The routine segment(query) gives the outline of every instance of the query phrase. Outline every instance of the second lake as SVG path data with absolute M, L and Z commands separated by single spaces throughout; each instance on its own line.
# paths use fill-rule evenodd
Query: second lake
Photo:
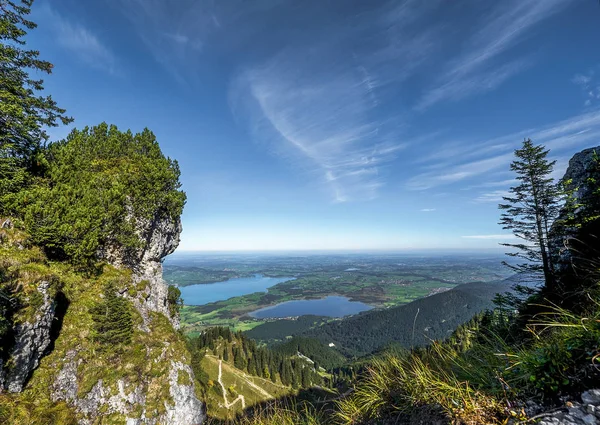
M 258 274 L 251 277 L 239 278 L 230 279 L 226 281 L 214 283 L 192 285 L 180 287 L 181 295 L 185 305 L 202 305 L 214 302 L 228 299 L 234 297 L 259 292 L 266 292 L 267 289 L 279 283 L 295 279 L 291 277 L 268 277 Z
M 249 314 L 252 317 L 260 319 L 267 318 L 277 318 L 298 316 L 305 315 L 312 315 L 334 317 L 341 317 L 356 314 L 373 308 L 373 307 L 358 301 L 351 301 L 347 298 L 342 296 L 328 296 L 322 299 L 300 300 L 289 301 L 257 310 Z

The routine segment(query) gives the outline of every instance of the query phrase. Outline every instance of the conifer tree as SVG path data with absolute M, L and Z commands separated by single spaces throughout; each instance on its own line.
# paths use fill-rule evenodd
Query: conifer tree
M 223 354 L 223 360 L 227 362 L 229 361 L 229 348 L 226 344 Z
M 39 150 L 49 137 L 43 128 L 56 126 L 60 123 L 67 124 L 72 121 L 50 96 L 44 97 L 37 94 L 43 90 L 43 80 L 31 78 L 30 71 L 50 74 L 53 67 L 51 63 L 40 59 L 38 51 L 24 49 L 24 38 L 29 30 L 36 28 L 36 24 L 26 18 L 30 13 L 33 0 L 25 0 L 17 1 L 5 0 L 0 2 L 0 199 L 21 189 L 31 180 L 31 173 L 37 167 Z M 0 208 L 6 209 L 6 200 L 0 201 Z
M 302 388 L 306 388 L 310 387 L 311 383 L 310 369 L 307 367 L 303 367 L 301 370 L 301 384 Z
M 510 195 L 503 197 L 505 203 L 498 205 L 502 212 L 500 223 L 504 229 L 511 230 L 515 236 L 522 241 L 515 243 L 503 243 L 503 245 L 517 250 L 506 254 L 526 261 L 514 265 L 503 263 L 518 272 L 523 272 L 534 277 L 542 277 L 547 288 L 553 291 L 555 284 L 554 267 L 551 254 L 552 247 L 549 235 L 550 229 L 559 212 L 561 205 L 562 196 L 558 186 L 551 176 L 555 162 L 547 159 L 548 151 L 543 145 L 535 145 L 529 138 L 523 142 L 523 146 L 515 151 L 515 158 L 510 167 L 516 174 L 518 185 L 510 188 Z
M 133 323 L 130 302 L 124 298 L 119 296 L 113 283 L 108 283 L 104 289 L 104 300 L 100 303 L 93 307 L 90 311 L 94 320 L 94 339 L 104 346 L 111 347 L 130 343 L 133 333 Z

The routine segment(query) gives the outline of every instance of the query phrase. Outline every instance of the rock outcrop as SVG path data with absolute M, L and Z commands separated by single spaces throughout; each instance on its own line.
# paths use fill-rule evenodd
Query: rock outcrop
M 9 352 L 4 354 L 5 364 L 0 359 L 0 389 L 12 392 L 32 391 L 51 402 L 65 402 L 81 425 L 103 422 L 133 425 L 201 425 L 206 419 L 205 408 L 199 397 L 185 342 L 176 330 L 178 319 L 171 313 L 168 301 L 168 287 L 162 279 L 162 259 L 176 249 L 181 231 L 181 221 L 157 213 L 154 220 L 140 223 L 138 234 L 142 242 L 139 250 L 126 252 L 119 249 L 105 250 L 103 258 L 114 267 L 105 267 L 104 272 L 96 276 L 81 275 L 64 264 L 55 269 L 47 261 L 42 251 L 26 241 L 26 236 L 10 226 L 0 227 L 0 243 L 3 249 L 0 265 L 12 288 L 18 288 L 20 305 L 14 316 Z M 103 289 L 111 281 L 120 295 L 131 301 L 133 330 L 131 344 L 119 347 L 101 347 L 94 339 L 94 319 L 90 309 L 102 301 Z
M 133 271 L 129 288 L 137 288 L 133 292 L 124 288 L 122 295 L 130 300 L 142 318 L 140 329 L 152 339 L 151 346 L 145 346 L 144 361 L 137 367 L 145 367 L 144 375 L 135 383 L 131 378 L 124 377 L 110 383 L 108 379 L 98 379 L 88 392 L 80 386 L 82 365 L 86 360 L 86 353 L 73 349 L 67 353 L 52 388 L 52 400 L 57 401 L 67 401 L 81 416 L 80 425 L 94 424 L 100 415 L 115 415 L 122 418 L 127 425 L 199 425 L 205 421 L 204 405 L 197 397 L 193 373 L 184 354 L 185 348 L 177 338 L 175 329 L 179 326 L 178 318 L 171 314 L 167 300 L 168 288 L 162 277 L 162 259 L 177 248 L 182 227 L 180 220 L 157 213 L 154 220 L 143 221 L 137 220 L 138 228 L 137 232 L 142 243 L 140 249 L 126 251 L 119 248 L 106 249 L 102 254 L 104 259 L 118 269 Z M 156 391 L 155 387 L 162 387 L 162 395 L 149 394 Z M 170 319 L 168 324 L 161 324 L 160 316 Z M 161 332 L 166 332 L 170 341 L 162 340 Z
M 51 341 L 50 334 L 53 321 L 55 317 L 55 309 L 56 303 L 50 294 L 50 282 L 42 281 L 37 288 L 43 300 L 32 320 L 16 324 L 14 330 L 14 344 L 9 353 L 10 365 L 5 369 L 0 371 L 0 386 L 11 392 L 20 392 L 33 370 L 38 367 L 40 360 Z
M 581 396 L 581 403 L 575 401 L 567 402 L 565 406 L 536 416 L 539 425 L 600 425 L 600 389 L 585 391 Z
M 143 323 L 147 325 L 148 313 L 152 311 L 161 313 L 170 318 L 175 329 L 179 327 L 179 320 L 171 315 L 167 301 L 168 288 L 162 277 L 162 259 L 175 251 L 179 243 L 182 226 L 179 217 L 173 219 L 159 210 L 152 220 L 135 219 L 136 230 L 141 242 L 140 248 L 126 250 L 119 246 L 110 246 L 104 248 L 97 254 L 110 264 L 118 268 L 127 268 L 133 271 L 136 282 L 147 281 L 143 288 L 143 302 L 136 298 L 132 300 L 134 304 L 144 319 Z
M 206 418 L 202 402 L 197 398 L 193 382 L 193 373 L 189 365 L 176 361 L 170 361 L 166 360 L 167 351 L 163 352 L 162 358 L 156 361 L 165 361 L 169 362 L 168 375 L 168 388 L 170 400 L 166 400 L 159 410 L 156 405 L 150 406 L 148 394 L 148 382 L 143 385 L 133 385 L 123 379 L 116 380 L 116 385 L 105 383 L 103 379 L 99 379 L 87 393 L 82 397 L 78 395 L 81 389 L 78 380 L 77 370 L 82 361 L 75 349 L 67 353 L 65 364 L 52 385 L 52 397 L 54 401 L 67 401 L 81 414 L 80 425 L 91 425 L 97 422 L 100 416 L 111 415 L 118 415 L 126 425 L 201 425 Z M 184 375 L 184 382 L 180 383 L 180 374 Z
M 600 155 L 600 147 L 586 149 L 576 154 L 570 159 L 568 167 L 563 178 L 563 182 L 568 182 L 568 187 L 573 191 L 571 200 L 572 206 L 568 209 L 563 210 L 553 226 L 551 233 L 551 240 L 555 250 L 554 264 L 560 270 L 564 271 L 573 266 L 574 253 L 580 251 L 587 251 L 589 244 L 595 245 L 596 241 L 582 240 L 580 229 L 569 226 L 568 215 L 580 216 L 590 213 L 593 196 L 594 185 L 589 184 L 589 179 L 599 178 L 593 174 L 597 172 L 597 155 Z M 599 229 L 586 229 L 585 234 L 596 239 Z

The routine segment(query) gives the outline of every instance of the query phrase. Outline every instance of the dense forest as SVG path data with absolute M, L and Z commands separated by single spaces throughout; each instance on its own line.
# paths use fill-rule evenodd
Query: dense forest
M 306 331 L 303 335 L 316 338 L 324 344 L 335 343 L 335 348 L 348 357 L 353 358 L 364 356 L 377 351 L 392 342 L 406 348 L 425 345 L 434 340 L 445 339 L 461 324 L 469 320 L 476 314 L 493 306 L 492 300 L 498 292 L 508 291 L 511 286 L 504 284 L 473 284 L 460 285 L 448 291 L 417 300 L 405 305 L 362 313 L 344 320 L 330 322 Z
M 324 379 L 319 373 L 320 367 L 308 358 L 299 356 L 297 351 L 277 351 L 257 346 L 256 342 L 240 332 L 235 333 L 226 327 L 214 327 L 208 329 L 198 336 L 189 338 L 188 346 L 192 355 L 192 367 L 197 378 L 205 389 L 208 385 L 208 377 L 201 367 L 202 358 L 208 353 L 234 365 L 237 369 L 247 372 L 248 374 L 271 380 L 274 383 L 280 383 L 293 389 L 308 388 L 314 385 L 320 385 L 324 383 Z

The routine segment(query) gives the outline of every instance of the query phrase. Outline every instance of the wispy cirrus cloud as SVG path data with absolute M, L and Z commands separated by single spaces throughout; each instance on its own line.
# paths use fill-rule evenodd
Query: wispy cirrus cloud
M 503 54 L 523 40 L 535 25 L 555 14 L 567 5 L 572 0 L 510 0 L 512 1 L 499 2 L 466 44 L 464 51 L 449 63 L 446 69 L 433 87 L 426 91 L 416 105 L 416 109 L 422 111 L 441 101 L 452 100 L 458 100 L 475 94 L 492 90 L 511 77 L 526 69 L 530 64 L 530 60 L 520 59 L 512 59 L 506 62 L 498 62 Z
M 600 66 L 587 72 L 582 74 L 576 74 L 571 80 L 575 85 L 579 86 L 584 94 L 585 98 L 584 105 L 587 106 L 591 106 L 596 103 L 600 101 L 600 80 L 598 76 L 598 70 L 600 70 Z
M 488 202 L 496 203 L 503 202 L 503 198 L 509 196 L 510 192 L 507 190 L 497 190 L 481 194 L 475 198 L 475 202 L 484 203 L 490 203 Z
M 435 28 L 419 28 L 419 19 L 431 9 L 420 1 L 407 0 L 399 3 L 386 3 L 357 17 L 352 15 L 336 22 L 335 28 L 326 27 L 316 30 L 308 42 L 304 39 L 298 44 L 293 43 L 271 55 L 261 63 L 245 66 L 233 81 L 231 91 L 231 105 L 236 115 L 248 121 L 257 140 L 268 141 L 275 151 L 316 177 L 316 181 L 329 189 L 335 202 L 373 199 L 377 197 L 379 188 L 385 184 L 385 168 L 410 142 L 401 136 L 406 125 L 401 112 L 387 107 L 389 101 L 386 86 L 400 83 L 410 77 L 427 58 Z
M 297 69 L 296 51 L 276 58 L 263 67 L 251 69 L 239 76 L 232 89 L 233 104 L 240 99 L 251 99 L 252 104 L 238 113 L 250 113 L 249 119 L 256 139 L 268 141 L 275 151 L 293 161 L 329 187 L 336 202 L 371 199 L 377 196 L 377 189 L 384 183 L 380 176 L 381 166 L 393 159 L 406 145 L 397 142 L 393 132 L 387 128 L 385 121 L 372 120 L 369 116 L 372 105 L 371 92 L 361 84 L 361 75 L 350 72 L 341 72 L 331 76 L 327 73 L 317 76 Z
M 488 181 L 476 182 L 479 187 L 483 185 L 508 188 L 512 182 L 508 180 L 498 180 L 498 175 L 502 173 L 502 169 L 507 170 L 511 161 L 514 157 L 514 149 L 518 148 L 523 139 L 530 138 L 536 143 L 545 145 L 559 160 L 556 167 L 555 177 L 560 177 L 564 171 L 569 155 L 563 155 L 569 153 L 574 149 L 594 144 L 600 139 L 600 110 L 594 110 L 544 127 L 529 129 L 487 140 L 471 140 L 461 143 L 451 142 L 446 154 L 442 157 L 432 156 L 424 163 L 420 161 L 422 172 L 407 181 L 406 188 L 413 190 L 426 190 L 434 187 L 462 182 L 466 182 L 469 187 L 473 187 L 473 178 L 484 175 Z M 489 196 L 482 194 L 476 199 L 480 201 L 497 199 L 499 192 L 489 192 Z M 483 146 L 473 150 L 473 145 Z M 455 154 L 451 155 L 450 150 L 454 150 Z
M 434 208 L 424 208 L 419 211 L 421 212 L 433 212 L 437 210 Z
M 58 43 L 65 48 L 74 53 L 77 58 L 91 67 L 102 70 L 114 75 L 118 73 L 116 57 L 112 51 L 100 40 L 98 36 L 80 23 L 72 22 L 46 3 L 44 3 L 41 13 L 46 14 L 52 24 L 52 27 L 56 35 Z

